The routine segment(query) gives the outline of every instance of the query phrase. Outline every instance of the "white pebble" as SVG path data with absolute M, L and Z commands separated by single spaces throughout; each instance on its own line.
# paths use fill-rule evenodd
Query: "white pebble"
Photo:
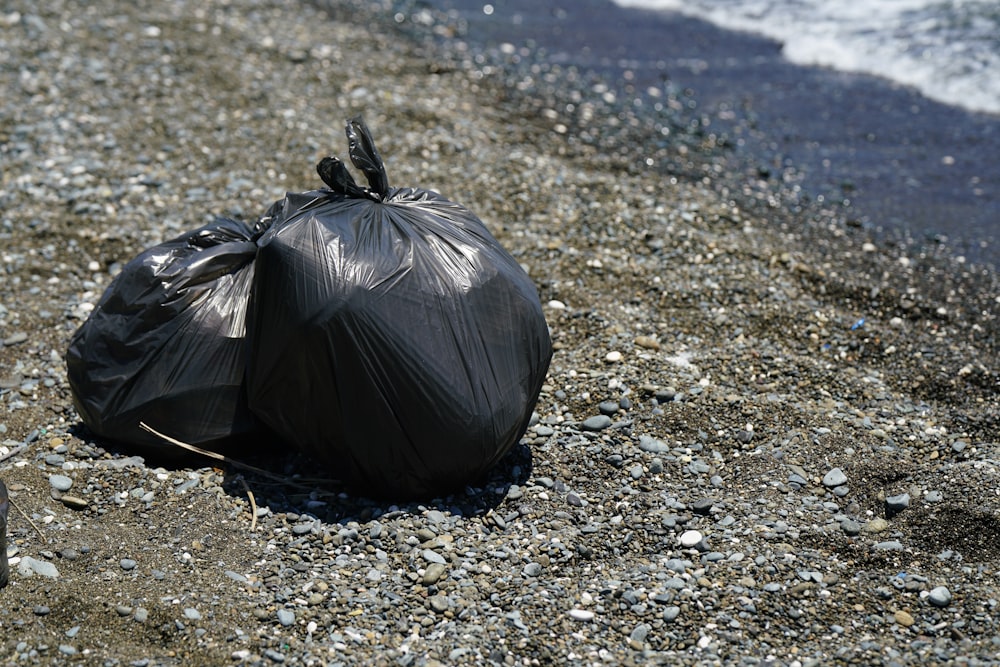
M 681 534 L 680 539 L 680 544 L 686 548 L 690 548 L 699 544 L 703 540 L 703 536 L 698 530 L 688 530 Z
M 562 301 L 556 300 L 550 300 L 547 304 L 548 307 L 552 309 L 559 310 L 565 309 L 566 305 Z
M 622 356 L 621 352 L 617 351 L 611 351 L 606 355 L 605 360 L 610 363 L 616 363 L 622 360 Z
M 569 611 L 569 616 L 575 620 L 586 621 L 591 621 L 595 617 L 595 613 L 591 611 L 575 608 Z

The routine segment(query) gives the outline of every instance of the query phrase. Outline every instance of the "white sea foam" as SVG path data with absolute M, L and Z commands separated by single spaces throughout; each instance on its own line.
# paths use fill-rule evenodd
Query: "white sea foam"
M 871 73 L 916 88 L 929 98 L 977 111 L 1000 114 L 1000 8 L 995 0 L 846 0 L 838 2 L 826 0 L 615 0 L 618 5 L 675 11 L 710 22 L 724 28 L 757 33 L 781 42 L 785 58 L 800 64 L 828 66 L 837 70 Z

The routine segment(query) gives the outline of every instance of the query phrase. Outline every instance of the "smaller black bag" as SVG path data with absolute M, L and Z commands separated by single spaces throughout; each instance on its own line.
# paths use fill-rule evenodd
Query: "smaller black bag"
M 85 423 L 98 436 L 142 447 L 147 453 L 177 455 L 179 451 L 138 426 L 141 421 L 182 441 L 204 447 L 228 437 L 253 432 L 257 423 L 247 407 L 245 391 L 245 317 L 254 274 L 254 261 L 257 251 L 253 229 L 244 223 L 219 217 L 213 223 L 146 250 L 127 264 L 111 283 L 85 323 L 74 333 L 65 356 L 74 403 Z
M 439 495 L 475 481 L 514 446 L 526 428 L 553 354 L 548 330 L 534 283 L 472 212 L 432 191 L 389 187 L 382 162 L 362 121 L 355 119 L 347 127 L 352 162 L 366 173 L 371 189 L 359 187 L 337 158 L 325 158 L 317 168 L 330 189 L 288 195 L 262 219 L 272 227 L 260 238 L 248 331 L 248 390 L 251 409 L 271 429 L 329 467 L 332 473 L 367 494 L 418 497 Z

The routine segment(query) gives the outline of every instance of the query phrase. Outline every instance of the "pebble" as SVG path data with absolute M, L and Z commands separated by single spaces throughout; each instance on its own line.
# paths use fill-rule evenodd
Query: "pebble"
M 868 533 L 875 534 L 883 532 L 888 529 L 890 525 L 888 521 L 880 517 L 876 517 L 865 523 L 862 529 L 863 532 Z
M 909 627 L 915 624 L 915 620 L 911 614 L 904 610 L 896 610 L 893 615 L 895 622 L 901 626 Z
M 910 506 L 910 495 L 907 493 L 886 497 L 885 501 L 886 507 L 886 515 L 892 517 Z
M 902 543 L 896 540 L 879 542 L 873 545 L 873 549 L 880 551 L 902 551 L 903 547 Z
M 660 350 L 660 344 L 658 340 L 649 336 L 637 336 L 634 340 L 634 344 L 639 347 L 652 350 Z
M 692 503 L 691 508 L 695 514 L 706 515 L 710 514 L 712 508 L 714 507 L 715 501 L 710 498 L 701 498 Z
M 861 533 L 862 529 L 862 525 L 856 521 L 849 519 L 844 519 L 840 525 L 844 533 L 849 536 L 855 536 Z
M 55 565 L 51 562 L 35 559 L 29 556 L 25 556 L 20 559 L 17 565 L 18 572 L 23 576 L 30 576 L 34 574 L 46 577 L 54 578 L 58 578 L 60 575 Z
M 438 582 L 446 572 L 446 567 L 444 564 L 435 562 L 428 565 L 424 573 L 422 580 L 422 584 L 426 586 L 432 585 Z
M 120 566 L 122 570 L 128 571 L 133 570 L 137 565 L 136 561 L 132 559 L 125 558 L 120 560 Z
M 274 662 L 281 663 L 285 663 L 286 657 L 283 653 L 271 648 L 269 648 L 264 651 L 264 656 Z
M 647 435 L 641 435 L 639 438 L 639 449 L 646 452 L 658 454 L 668 453 L 670 450 L 669 446 L 661 440 L 655 438 Z
M 847 481 L 846 475 L 841 468 L 836 467 L 826 473 L 822 480 L 824 486 L 832 488 L 844 485 Z
M 679 540 L 682 547 L 687 548 L 691 548 L 697 546 L 703 541 L 704 537 L 701 532 L 694 530 L 688 530 L 681 533 Z
M 588 610 L 575 608 L 568 611 L 569 616 L 574 619 L 580 621 L 592 621 L 595 617 L 595 612 Z
M 935 607 L 946 607 L 952 602 L 952 595 L 949 589 L 944 586 L 937 586 L 930 591 L 928 595 L 928 602 Z
M 202 619 L 201 613 L 195 608 L 191 607 L 184 608 L 183 614 L 186 619 L 193 621 L 198 621 Z
M 609 363 L 616 363 L 622 361 L 622 353 L 618 351 L 612 351 L 607 353 L 605 357 L 605 361 Z
M 615 401 L 604 401 L 599 404 L 598 408 L 600 412 L 604 415 L 608 416 L 612 416 L 616 415 L 620 407 L 619 403 Z
M 612 421 L 610 417 L 606 415 L 599 415 L 586 418 L 581 425 L 584 430 L 589 431 L 600 431 L 612 425 Z
M 50 475 L 49 480 L 50 485 L 56 490 L 62 492 L 68 491 L 73 485 L 73 480 L 67 476 L 61 475 Z
M 29 337 L 27 333 L 22 331 L 23 332 L 16 332 L 12 334 L 3 340 L 3 344 L 6 346 L 11 346 L 19 344 L 27 341 Z
M 447 563 L 446 559 L 442 555 L 431 549 L 424 549 L 421 553 L 424 560 L 432 564 L 440 564 L 442 565 Z
M 281 625 L 286 627 L 291 626 L 295 623 L 295 615 L 293 611 L 286 609 L 279 609 L 276 616 L 278 621 Z
M 63 503 L 63 505 L 70 509 L 79 510 L 86 509 L 88 506 L 88 502 L 82 498 L 73 495 L 65 494 L 58 499 Z

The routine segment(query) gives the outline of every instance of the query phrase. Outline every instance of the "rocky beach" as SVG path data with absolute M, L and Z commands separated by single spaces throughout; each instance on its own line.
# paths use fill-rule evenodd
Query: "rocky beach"
M 998 350 L 1000 283 L 993 271 L 927 246 L 873 237 L 840 207 L 805 200 L 794 187 L 793 168 L 736 160 L 688 91 L 627 99 L 591 73 L 553 62 L 519 44 L 479 52 L 463 43 L 461 22 L 415 3 L 257 0 L 151 3 L 11 0 L 0 13 L 0 417 L 0 474 L 11 500 L 6 521 L 10 583 L 0 590 L 0 665 L 293 665 L 942 664 L 983 665 L 1000 663 L 1000 373 Z M 62 359 L 68 342 L 120 268 L 140 251 L 222 215 L 252 222 L 285 193 L 320 187 L 313 167 L 322 156 L 344 152 L 343 120 L 361 112 L 375 133 L 393 185 L 431 188 L 475 212 L 536 283 L 556 347 L 546 384 L 523 442 L 486 478 L 455 495 L 413 502 L 357 497 L 277 441 L 239 458 L 271 474 L 203 458 L 168 464 L 93 438 L 74 409 Z

